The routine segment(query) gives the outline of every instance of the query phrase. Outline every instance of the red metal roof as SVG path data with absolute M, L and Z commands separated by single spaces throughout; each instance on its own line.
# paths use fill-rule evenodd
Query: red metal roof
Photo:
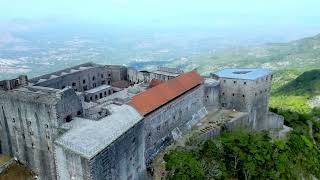
M 166 81 L 156 79 L 152 79 L 150 83 L 149 84 L 148 88 L 152 88 L 158 85 L 163 83 L 164 82 Z
M 149 89 L 133 97 L 129 104 L 132 106 L 143 116 L 155 110 L 161 106 L 167 103 L 191 89 L 195 87 L 203 82 L 203 78 L 195 71 L 193 71 L 180 75 L 173 79 L 167 81 L 159 85 Z

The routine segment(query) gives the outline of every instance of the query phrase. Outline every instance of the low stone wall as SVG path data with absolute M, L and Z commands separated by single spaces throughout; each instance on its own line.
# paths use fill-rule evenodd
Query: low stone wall
M 241 129 L 249 128 L 250 126 L 248 114 L 244 114 L 240 116 L 234 118 L 222 125 L 211 129 L 207 132 L 199 135 L 197 138 L 198 139 L 202 141 L 208 140 L 210 138 L 215 137 L 219 135 L 223 132 L 226 131 L 230 132 L 233 131 L 237 129 Z
M 279 115 L 272 112 L 269 112 L 268 115 L 268 124 L 267 122 L 268 129 L 279 129 L 283 128 L 284 121 L 284 117 Z
M 15 161 L 12 157 L 11 159 L 1 165 L 0 166 L 0 174 L 6 170 L 14 163 L 15 163 Z

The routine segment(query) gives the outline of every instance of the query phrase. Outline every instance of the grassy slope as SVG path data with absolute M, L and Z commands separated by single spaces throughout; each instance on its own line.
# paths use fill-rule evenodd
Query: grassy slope
M 292 110 L 303 113 L 309 113 L 311 110 L 307 103 L 309 99 L 315 96 L 320 95 L 320 69 L 306 71 L 295 79 L 281 86 L 277 87 L 277 81 L 275 81 L 276 86 L 273 92 L 270 104 L 271 107 L 279 107 Z

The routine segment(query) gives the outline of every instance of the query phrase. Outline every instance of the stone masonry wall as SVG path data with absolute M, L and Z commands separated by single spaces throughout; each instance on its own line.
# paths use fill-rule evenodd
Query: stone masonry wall
M 255 80 L 230 79 L 228 78 L 220 78 L 220 102 L 222 108 L 230 109 L 234 109 L 238 111 L 247 112 L 249 113 L 249 119 L 251 124 L 253 128 L 259 130 L 266 129 L 267 125 L 268 104 L 271 88 L 271 75 L 265 76 Z
M 55 168 L 53 150 L 53 141 L 58 137 L 59 133 L 58 128 L 64 121 L 65 114 L 77 114 L 78 111 L 81 111 L 81 105 L 74 91 L 71 89 L 69 90 L 64 90 L 55 94 L 47 94 L 48 98 L 51 97 L 56 100 L 43 102 L 35 100 L 34 101 L 26 100 L 22 97 L 27 94 L 21 93 L 15 97 L 11 96 L 10 92 L 7 92 L 7 96 L 0 98 L 0 120 L 1 146 L 4 154 L 10 155 L 11 157 L 15 157 L 22 163 L 26 165 L 42 178 L 47 180 L 56 179 L 56 175 Z M 39 92 L 34 92 L 30 91 L 29 94 L 36 94 Z
M 193 115 L 197 113 L 200 109 L 204 107 L 203 100 L 203 90 L 204 86 L 200 85 L 191 90 L 185 94 L 179 97 L 148 115 L 144 118 L 145 124 L 144 130 L 145 132 L 145 141 L 146 149 L 145 156 L 147 165 L 151 162 L 158 152 L 169 144 L 173 140 L 172 131 L 176 131 L 178 127 L 180 132 L 187 128 L 186 123 L 192 120 Z

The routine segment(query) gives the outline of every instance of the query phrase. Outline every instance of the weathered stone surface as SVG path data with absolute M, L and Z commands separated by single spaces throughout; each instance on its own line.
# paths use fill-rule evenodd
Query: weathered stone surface
M 232 130 L 244 124 L 250 124 L 256 130 L 272 128 L 281 128 L 283 124 L 282 117 L 268 112 L 268 103 L 270 92 L 272 75 L 270 71 L 258 70 L 250 76 L 236 73 L 231 76 L 214 76 L 217 80 L 208 78 L 204 83 L 202 81 L 170 99 L 165 99 L 165 101 L 150 112 L 142 115 L 138 110 L 128 105 L 133 96 L 138 95 L 147 89 L 149 82 L 153 79 L 166 81 L 178 76 L 183 72 L 169 68 L 161 68 L 154 72 L 141 71 L 117 65 L 100 65 L 92 63 L 87 63 L 34 78 L 29 81 L 24 77 L 0 83 L 0 152 L 16 158 L 35 172 L 43 179 L 50 180 L 60 179 L 64 180 L 75 179 L 79 180 L 118 179 L 145 179 L 146 169 L 157 154 L 172 142 L 182 136 L 209 113 L 206 109 L 227 109 L 241 111 L 240 115 L 228 122 L 222 127 L 211 128 L 203 130 L 203 138 L 211 137 L 219 133 L 221 129 Z M 131 86 L 125 89 L 108 86 L 117 81 L 129 81 Z M 92 100 L 88 94 L 90 93 L 99 97 Z M 112 89 L 113 93 L 108 94 L 106 89 Z M 100 98 L 102 91 L 107 93 Z M 121 109 L 121 107 L 130 107 L 126 110 Z M 161 91 L 154 96 L 161 96 Z M 175 87 L 183 88 L 183 84 Z M 138 102 L 144 103 L 144 99 Z M 175 90 L 167 92 L 171 93 Z

